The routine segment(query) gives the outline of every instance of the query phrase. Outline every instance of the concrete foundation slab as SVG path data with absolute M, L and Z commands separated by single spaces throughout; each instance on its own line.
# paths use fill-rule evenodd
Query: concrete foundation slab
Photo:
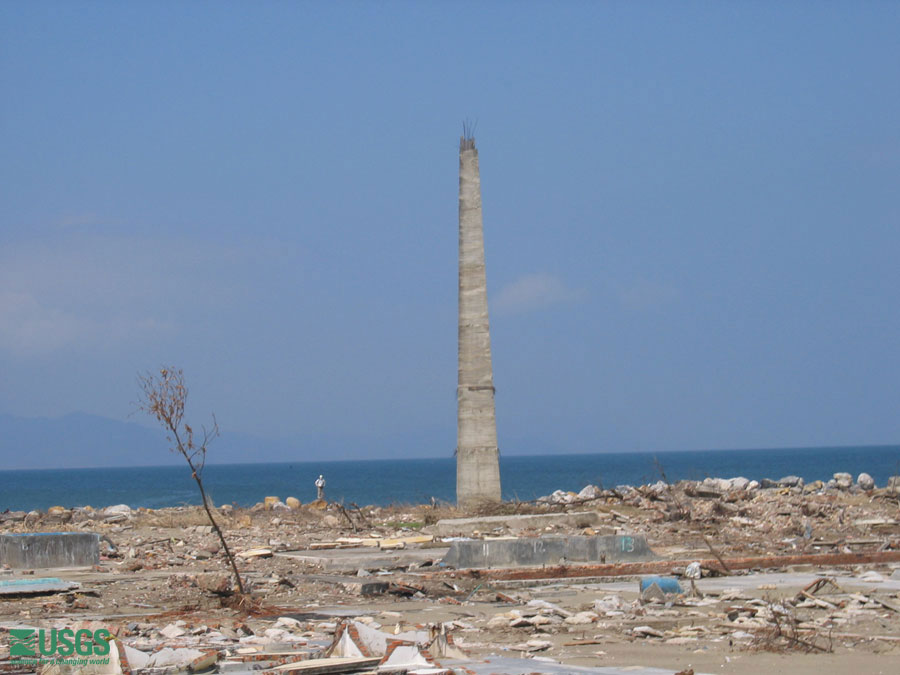
M 411 565 L 440 559 L 446 555 L 450 548 L 402 549 L 393 551 L 375 549 L 368 547 L 321 550 L 301 550 L 274 553 L 280 557 L 287 557 L 305 563 L 317 565 L 325 572 L 355 572 L 361 568 L 368 571 L 379 570 L 405 569 Z
M 476 532 L 483 533 L 491 532 L 496 528 L 508 528 L 512 530 L 533 529 L 542 529 L 549 526 L 559 526 L 580 528 L 591 527 L 596 529 L 605 522 L 601 513 L 594 511 L 582 511 L 584 512 L 533 514 L 447 519 L 443 519 L 425 529 L 436 536 L 469 536 Z M 607 524 L 608 531 L 602 531 L 601 534 L 613 534 L 614 530 Z
M 476 568 L 511 568 L 584 562 L 593 563 L 639 562 L 658 559 L 642 535 L 612 535 L 608 536 L 551 536 L 535 538 L 458 541 L 451 542 L 450 550 L 443 560 L 446 565 L 459 569 Z
M 9 534 L 0 535 L 0 564 L 5 564 L 14 569 L 64 568 L 69 567 L 88 567 L 99 564 L 99 535 L 95 533 L 56 532 L 52 533 Z

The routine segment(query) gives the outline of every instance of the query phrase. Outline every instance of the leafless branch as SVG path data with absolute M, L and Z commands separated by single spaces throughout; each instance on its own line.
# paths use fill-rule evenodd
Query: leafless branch
M 206 462 L 207 448 L 210 442 L 219 436 L 219 428 L 214 414 L 210 429 L 201 426 L 202 436 L 196 442 L 193 428 L 184 420 L 185 408 L 188 390 L 184 383 L 183 370 L 172 367 L 161 367 L 158 374 L 150 372 L 138 375 L 140 397 L 136 407 L 157 420 L 167 432 L 167 439 L 171 445 L 170 450 L 181 454 L 189 465 L 192 477 L 199 489 L 203 507 L 213 528 L 218 536 L 224 552 L 233 572 L 238 591 L 242 596 L 245 591 L 235 560 L 211 511 L 208 497 L 202 481 L 202 472 Z

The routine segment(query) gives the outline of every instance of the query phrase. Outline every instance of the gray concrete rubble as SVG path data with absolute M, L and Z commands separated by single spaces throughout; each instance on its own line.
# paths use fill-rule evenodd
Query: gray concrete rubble
M 443 563 L 454 568 L 508 568 L 576 563 L 608 563 L 630 561 L 646 561 L 660 559 L 653 553 L 643 535 L 612 535 L 608 536 L 551 536 L 532 538 L 512 538 L 485 540 L 453 541 Z

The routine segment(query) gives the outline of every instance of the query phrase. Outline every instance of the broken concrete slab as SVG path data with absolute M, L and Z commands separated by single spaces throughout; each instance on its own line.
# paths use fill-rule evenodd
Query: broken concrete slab
M 187 667 L 195 660 L 206 656 L 206 653 L 198 649 L 186 648 L 177 648 L 165 647 L 153 653 L 145 667 L 150 668 Z
M 414 645 L 424 645 L 428 643 L 430 637 L 428 631 L 413 631 L 389 634 L 371 627 L 358 621 L 350 621 L 339 625 L 332 644 L 326 651 L 326 656 L 359 657 L 385 656 L 390 645 L 398 641 Z
M 652 561 L 660 559 L 650 548 L 645 538 L 640 535 L 608 535 L 604 536 L 551 536 L 535 538 L 458 541 L 451 542 L 450 550 L 443 560 L 444 564 L 460 569 L 475 568 L 508 568 L 564 564 L 572 562 L 601 563 Z
M 390 643 L 378 670 L 386 672 L 421 673 L 453 673 L 444 668 L 437 668 L 432 660 L 416 645 L 395 641 Z
M 371 576 L 367 577 L 351 577 L 336 575 L 305 575 L 300 578 L 304 581 L 317 582 L 339 587 L 352 593 L 363 596 L 368 596 L 381 595 L 387 592 L 390 585 L 389 581 L 376 577 Z
M 586 511 L 582 512 L 535 514 L 446 519 L 439 520 L 436 524 L 425 529 L 437 536 L 467 536 L 477 532 L 490 532 L 496 528 L 523 529 L 542 529 L 549 526 L 559 526 L 580 528 L 591 527 L 596 528 L 604 522 L 603 514 L 595 511 Z M 612 534 L 614 529 L 610 528 L 608 534 Z
M 4 564 L 13 569 L 28 569 L 82 567 L 88 567 L 99 564 L 99 535 L 95 533 L 53 532 L 54 533 L 0 534 L 0 564 Z
M 276 552 L 275 557 L 287 557 L 302 562 L 316 565 L 326 572 L 356 572 L 360 569 L 368 570 L 395 569 L 405 569 L 412 565 L 418 565 L 440 559 L 448 552 L 450 548 L 412 549 L 384 550 L 368 547 L 334 549 L 315 551 L 308 550 Z
M 71 581 L 66 581 L 53 577 L 39 578 L 7 580 L 0 581 L 0 596 L 36 595 L 70 591 L 80 587 L 79 583 Z

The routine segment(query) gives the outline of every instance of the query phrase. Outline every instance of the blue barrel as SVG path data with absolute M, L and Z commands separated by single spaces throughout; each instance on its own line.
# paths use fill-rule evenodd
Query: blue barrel
M 666 594 L 680 594 L 684 592 L 678 581 L 675 577 L 670 577 L 651 576 L 640 579 L 640 591 L 643 592 L 655 584 Z

